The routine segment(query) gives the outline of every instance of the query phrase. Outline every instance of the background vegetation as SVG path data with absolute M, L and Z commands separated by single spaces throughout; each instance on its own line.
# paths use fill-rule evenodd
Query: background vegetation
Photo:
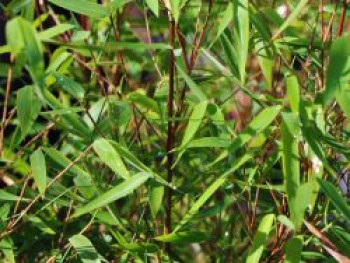
M 240 0 L 133 0 L 1 0 L 0 24 L 0 74 L 2 118 L 0 134 L 0 260 L 7 262 L 301 262 L 350 262 L 349 160 L 350 156 L 350 37 L 349 33 L 350 3 L 345 0 L 288 0 L 284 1 Z

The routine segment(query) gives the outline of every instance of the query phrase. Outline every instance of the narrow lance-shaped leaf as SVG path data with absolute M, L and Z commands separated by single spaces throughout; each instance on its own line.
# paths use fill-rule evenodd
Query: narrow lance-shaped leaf
M 32 123 L 31 119 L 32 113 L 32 103 L 33 91 L 31 86 L 27 86 L 17 91 L 17 113 L 23 137 L 26 135 L 29 130 Z
M 296 76 L 287 76 L 287 90 L 288 98 L 292 111 L 298 113 L 299 111 L 300 96 L 299 85 L 298 80 Z
M 159 5 L 158 0 L 146 0 L 146 3 L 147 5 L 153 13 L 157 16 L 159 15 Z
M 38 33 L 38 35 L 41 40 L 54 38 L 54 37 L 58 36 L 63 33 L 76 27 L 74 26 L 76 25 L 68 24 L 59 24 L 55 26 L 45 30 Z
M 94 141 L 93 146 L 94 149 L 103 162 L 109 167 L 117 174 L 123 178 L 126 179 L 130 177 L 129 173 L 126 168 L 119 154 L 118 153 L 110 143 L 105 139 L 101 138 Z
M 82 235 L 78 234 L 71 237 L 69 240 L 72 245 L 77 252 L 80 258 L 83 263 L 92 263 L 101 262 L 100 257 L 94 246 L 88 238 Z
M 262 40 L 257 42 L 255 48 L 256 48 L 258 61 L 266 82 L 267 89 L 271 90 L 272 86 L 273 64 L 273 60 L 270 56 L 267 51 L 267 49 L 264 45 L 264 43 Z
M 266 129 L 277 116 L 281 109 L 281 106 L 272 106 L 261 111 L 252 121 L 245 130 L 238 135 L 234 140 L 230 146 L 230 151 L 233 152 L 244 145 L 245 144 L 254 136 Z
M 190 114 L 189 122 L 186 128 L 185 132 L 180 148 L 183 148 L 187 146 L 187 145 L 192 139 L 199 128 L 200 125 L 205 114 L 207 105 L 209 103 L 206 101 L 204 101 L 199 104 L 195 106 L 191 115 Z
M 153 182 L 150 184 L 149 195 L 149 203 L 151 210 L 152 216 L 155 218 L 161 206 L 163 200 L 164 190 L 164 186 L 161 184 L 157 182 Z
M 232 21 L 233 17 L 233 6 L 231 1 L 227 6 L 225 11 L 223 12 L 223 16 L 220 21 L 219 24 L 216 36 L 213 41 L 210 45 L 210 46 L 213 45 L 218 38 L 224 31 L 225 29 L 229 24 Z
M 41 78 L 44 74 L 44 70 L 43 49 L 41 44 L 37 33 L 34 27 L 31 23 L 20 17 L 16 17 L 10 21 L 6 25 L 6 35 L 7 41 L 11 48 L 15 56 L 19 55 L 23 50 L 26 57 L 27 62 L 29 71 L 32 78 L 35 83 L 39 83 Z
M 274 35 L 272 39 L 274 39 L 278 37 L 293 21 L 294 23 L 294 21 L 300 14 L 305 5 L 307 4 L 309 0 L 301 0 L 293 11 L 284 22 L 277 31 Z
M 46 183 L 47 179 L 46 168 L 45 156 L 44 155 L 40 149 L 37 149 L 30 157 L 31 166 L 34 179 L 40 193 L 40 194 L 44 194 L 46 189 Z
M 317 178 L 318 182 L 319 183 L 322 190 L 330 200 L 337 210 L 338 212 L 342 214 L 350 221 L 350 208 L 343 197 L 339 194 L 336 187 L 328 181 Z
M 67 0 L 48 0 L 52 3 L 58 6 L 73 12 L 95 18 L 102 18 L 108 16 L 108 11 L 106 8 L 99 4 L 90 1 L 84 0 L 73 0 L 75 1 Z
M 144 172 L 141 172 L 131 177 L 120 184 L 116 186 L 105 192 L 98 197 L 91 201 L 87 204 L 81 207 L 78 207 L 72 217 L 77 217 L 107 205 L 113 202 L 130 194 L 149 179 L 150 175 Z
M 249 27 L 249 1 L 247 0 L 238 0 L 237 5 L 238 3 L 237 12 L 237 18 L 239 33 L 239 50 L 238 54 L 239 58 L 239 62 L 238 65 L 242 83 L 245 83 L 246 71 L 246 65 L 248 53 L 249 43 L 249 36 L 250 32 Z
M 195 231 L 190 231 L 188 232 L 177 232 L 169 234 L 156 237 L 155 239 L 161 242 L 170 243 L 197 243 L 205 241 L 209 239 L 209 237 L 208 233 Z
M 180 76 L 181 76 L 189 87 L 191 92 L 196 98 L 196 102 L 201 102 L 208 99 L 207 98 L 207 97 L 201 89 L 185 72 L 180 66 L 176 65 Z
M 255 235 L 253 239 L 253 243 L 249 250 L 248 255 L 246 262 L 247 263 L 258 263 L 265 247 L 268 236 L 272 227 L 275 216 L 276 215 L 270 214 L 263 216 Z
M 187 146 L 192 139 L 199 128 L 203 118 L 206 112 L 206 110 L 208 103 L 207 101 L 203 101 L 195 106 L 191 115 L 190 116 L 188 124 L 186 128 L 182 142 L 180 146 L 180 150 L 181 150 L 176 161 L 174 165 L 176 165 L 178 161 L 179 161 L 185 150 Z
M 296 216 L 294 212 L 297 205 L 300 205 L 295 202 L 296 198 L 297 190 L 300 184 L 300 174 L 298 146 L 298 133 L 299 129 L 298 124 L 298 118 L 292 113 L 283 113 L 283 121 L 281 125 L 282 141 L 283 153 L 282 157 L 283 163 L 283 168 L 284 182 L 287 195 L 287 198 L 292 220 L 295 225 Z
M 350 78 L 349 74 L 350 68 L 350 44 L 349 46 L 350 39 L 350 35 L 346 35 L 335 40 L 332 44 L 329 57 L 330 57 L 329 65 L 327 69 L 326 76 L 326 88 L 323 94 L 323 103 L 328 104 L 334 97 L 337 93 L 337 99 L 340 105 L 347 114 L 348 114 L 347 108 L 343 107 L 349 104 L 343 103 L 347 101 L 345 96 L 342 101 L 342 95 L 348 96 L 348 92 L 350 83 Z
M 189 210 L 181 221 L 176 227 L 173 232 L 175 233 L 176 232 L 190 220 L 199 210 L 204 204 L 217 190 L 220 187 L 225 183 L 229 175 L 230 175 L 234 172 L 250 159 L 251 159 L 251 155 L 244 155 L 243 157 L 235 161 L 235 162 L 231 168 L 212 183 L 204 192 L 195 202 L 192 206 L 190 210 Z

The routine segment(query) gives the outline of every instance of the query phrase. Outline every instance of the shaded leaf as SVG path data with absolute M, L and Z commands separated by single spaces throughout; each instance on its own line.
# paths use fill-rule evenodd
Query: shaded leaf
M 285 253 L 286 257 L 284 262 L 287 263 L 299 263 L 301 260 L 301 255 L 303 244 L 303 236 L 295 236 L 288 240 L 285 246 Z
M 348 220 L 350 220 L 350 208 L 343 197 L 340 195 L 336 187 L 328 181 L 317 178 L 318 182 L 319 183 L 322 190 L 330 200 L 335 207 L 339 213 L 343 214 L 347 219 Z
M 94 263 L 101 262 L 99 255 L 95 248 L 91 242 L 88 238 L 84 236 L 79 234 L 80 235 L 75 235 L 68 239 L 77 252 L 80 258 L 83 263 Z

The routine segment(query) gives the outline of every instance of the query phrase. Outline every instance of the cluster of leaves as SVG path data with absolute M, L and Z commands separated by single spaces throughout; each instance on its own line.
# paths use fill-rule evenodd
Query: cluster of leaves
M 350 209 L 348 203 L 350 140 L 350 35 L 346 35 L 350 14 L 348 1 L 326 1 L 290 0 L 286 1 L 236 0 L 229 1 L 201 0 L 142 0 L 138 1 L 118 0 L 5 0 L 0 3 L 2 30 L 6 40 L 0 47 L 0 79 L 2 102 L 2 120 L 0 134 L 0 258 L 7 262 L 150 262 L 282 262 L 350 262 Z

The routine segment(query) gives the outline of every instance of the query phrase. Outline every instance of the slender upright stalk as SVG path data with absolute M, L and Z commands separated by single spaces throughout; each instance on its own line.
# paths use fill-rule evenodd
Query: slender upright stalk
M 2 118 L 2 126 L 0 132 L 0 156 L 2 156 L 2 153 L 4 145 L 4 136 L 6 125 L 6 119 L 8 107 L 8 102 L 10 94 L 11 89 L 12 73 L 12 65 L 10 65 L 8 69 L 7 80 L 6 91 L 4 104 Z M 11 57 L 11 64 L 13 59 Z
M 340 36 L 341 36 L 343 32 L 344 26 L 345 17 L 347 8 L 347 4 L 346 0 L 343 0 L 342 10 L 341 15 L 339 22 L 337 35 Z
M 174 159 L 174 155 L 171 151 L 174 147 L 175 138 L 175 134 L 173 118 L 174 114 L 174 86 L 175 64 L 174 49 L 175 27 L 175 22 L 170 14 L 169 16 L 169 22 L 170 42 L 171 48 L 170 52 L 169 67 L 169 82 L 168 101 L 167 105 L 168 109 L 168 121 L 167 144 L 167 179 L 170 184 L 172 183 L 173 174 L 173 170 L 172 168 Z M 166 233 L 170 233 L 172 230 L 171 225 L 172 221 L 171 219 L 172 207 L 171 203 L 172 199 L 172 189 L 167 187 L 166 202 L 166 207 L 165 230 Z M 167 246 L 167 251 L 169 252 L 171 246 Z

